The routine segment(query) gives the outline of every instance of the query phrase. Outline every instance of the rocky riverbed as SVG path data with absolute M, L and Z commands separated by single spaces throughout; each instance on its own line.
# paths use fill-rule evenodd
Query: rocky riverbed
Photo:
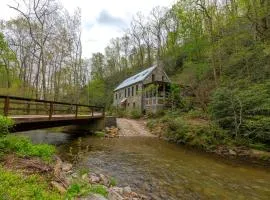
M 63 161 L 58 157 L 56 157 L 56 163 L 53 170 L 55 180 L 51 181 L 51 185 L 56 188 L 59 192 L 63 194 L 67 192 L 67 190 L 73 182 L 83 182 L 91 184 L 91 186 L 102 186 L 106 190 L 108 195 L 106 197 L 99 194 L 91 193 L 89 195 L 82 197 L 78 197 L 78 199 L 89 200 L 107 200 L 105 199 L 112 200 L 146 200 L 151 198 L 144 195 L 134 192 L 130 186 L 121 187 L 117 187 L 115 180 L 110 177 L 103 174 L 99 174 L 91 172 L 80 174 L 74 170 L 72 164 Z

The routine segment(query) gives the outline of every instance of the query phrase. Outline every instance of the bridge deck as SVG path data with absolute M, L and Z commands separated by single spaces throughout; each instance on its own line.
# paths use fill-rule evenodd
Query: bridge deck
M 98 118 L 102 118 L 103 116 L 103 114 L 101 113 L 93 113 L 93 115 L 79 115 L 76 117 L 75 118 L 74 114 L 54 115 L 51 116 L 51 120 L 47 115 L 13 115 L 8 117 L 12 119 L 15 121 L 15 125 L 17 123 L 31 122 L 46 121 L 50 121 L 67 120 L 74 120 L 83 119 Z

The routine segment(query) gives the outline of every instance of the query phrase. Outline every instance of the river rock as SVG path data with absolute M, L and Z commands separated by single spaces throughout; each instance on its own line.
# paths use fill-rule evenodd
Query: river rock
M 91 173 L 87 176 L 89 177 L 89 182 L 92 183 L 99 183 L 101 180 L 101 178 L 97 175 L 93 173 Z
M 111 190 L 113 190 L 122 195 L 124 191 L 124 189 L 120 187 L 118 187 L 114 186 L 116 187 L 111 187 Z
M 110 138 L 119 137 L 119 131 L 118 133 L 119 129 L 118 128 L 113 126 L 114 127 L 109 127 L 111 128 L 107 127 L 105 128 L 105 132 L 106 132 L 105 136 Z
M 82 179 L 85 180 L 87 180 L 88 175 L 86 173 L 82 175 Z
M 104 176 L 106 175 L 101 174 L 99 175 L 101 180 L 103 184 L 103 185 L 108 186 L 109 186 L 110 182 L 108 178 L 109 177 Z
M 66 189 L 59 183 L 55 181 L 53 181 L 52 180 L 51 185 L 55 188 L 62 194 L 64 194 L 66 191 Z
M 99 194 L 92 194 L 87 197 L 82 198 L 78 198 L 78 200 L 109 200 L 103 196 Z
M 124 200 L 124 198 L 118 193 L 114 190 L 112 189 L 110 189 L 108 195 L 108 200 Z
M 236 152 L 234 151 L 235 150 L 229 149 L 229 154 L 232 155 L 236 155 Z
M 126 194 L 130 194 L 132 191 L 130 187 L 131 186 L 127 186 L 123 188 L 123 193 Z
M 68 163 L 62 163 L 62 166 L 61 167 L 64 172 L 69 172 L 72 168 L 72 164 Z
M 71 177 L 76 178 L 78 178 L 79 177 L 77 173 L 75 173 L 77 172 L 73 173 L 72 172 Z

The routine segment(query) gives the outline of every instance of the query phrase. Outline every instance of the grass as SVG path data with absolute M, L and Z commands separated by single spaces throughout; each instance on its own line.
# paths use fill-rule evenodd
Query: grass
M 110 177 L 110 186 L 116 186 L 117 185 L 117 181 L 114 177 Z
M 80 197 L 88 195 L 92 193 L 99 194 L 105 197 L 107 197 L 108 193 L 105 187 L 106 186 L 100 185 L 92 185 L 88 183 L 83 182 L 79 182 L 77 183 L 73 183 L 68 189 L 66 194 L 66 198 L 64 199 L 73 199 L 76 197 Z
M 35 157 L 39 157 L 45 161 L 49 162 L 52 161 L 52 156 L 55 154 L 56 150 L 54 146 L 46 144 L 34 144 L 27 138 L 22 136 L 8 135 L 4 137 L 0 137 L 0 149 L 2 152 L 9 153 L 15 153 L 19 156 L 26 157 L 24 156 Z
M 41 176 L 35 175 L 28 176 L 24 176 L 18 173 L 4 169 L 0 166 L 0 199 L 12 199 L 16 200 L 23 199 L 44 199 L 48 200 L 52 199 L 53 200 L 62 199 L 61 195 L 56 191 L 55 190 L 51 190 L 48 184 L 43 180 Z
M 88 174 L 90 171 L 90 169 L 85 167 L 81 167 L 79 170 L 79 175 L 81 176 L 85 174 Z
M 105 137 L 105 132 L 103 131 L 96 131 L 94 134 L 95 136 L 100 137 Z

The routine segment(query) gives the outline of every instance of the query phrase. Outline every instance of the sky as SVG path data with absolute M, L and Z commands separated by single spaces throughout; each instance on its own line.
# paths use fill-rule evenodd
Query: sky
M 59 0 L 63 7 L 71 13 L 73 13 L 76 8 L 81 8 L 82 14 L 82 39 L 83 57 L 87 58 L 91 57 L 92 53 L 100 52 L 104 53 L 104 48 L 108 45 L 111 38 L 120 37 L 123 35 L 124 31 L 128 28 L 133 16 L 138 12 L 142 12 L 143 14 L 148 15 L 152 8 L 156 6 L 161 6 L 170 7 L 177 0 Z M 16 16 L 16 12 L 8 8 L 7 4 L 16 5 L 15 0 L 0 0 L 0 19 L 7 20 Z M 19 2 L 23 0 L 17 0 Z

